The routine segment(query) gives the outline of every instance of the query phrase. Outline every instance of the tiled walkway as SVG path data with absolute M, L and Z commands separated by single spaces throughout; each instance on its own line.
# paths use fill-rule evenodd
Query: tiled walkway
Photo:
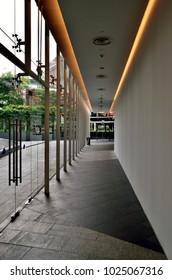
M 36 196 L 33 202 L 25 207 L 16 221 L 8 225 L 0 237 L 0 258 L 3 259 L 166 259 L 153 231 L 115 155 L 113 148 L 113 144 L 109 142 L 96 142 L 92 141 L 91 146 L 86 146 L 66 172 L 61 171 L 61 182 L 59 183 L 53 178 L 50 183 L 50 197 L 45 197 L 43 190 Z

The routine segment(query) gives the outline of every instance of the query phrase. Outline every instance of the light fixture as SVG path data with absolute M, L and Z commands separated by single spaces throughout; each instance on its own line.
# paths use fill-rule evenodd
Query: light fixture
M 107 89 L 103 88 L 98 88 L 97 90 L 101 91 L 105 91 Z
M 93 39 L 93 44 L 100 46 L 105 46 L 111 44 L 111 39 L 108 37 L 102 36 L 104 37 L 98 37 Z
M 101 74 L 97 75 L 96 74 L 96 78 L 101 79 L 106 79 L 107 77 L 107 75 Z
M 114 98 L 109 111 L 113 111 L 116 100 L 119 94 L 129 70 L 134 59 L 142 38 L 143 36 L 149 21 L 155 7 L 158 1 L 156 0 L 149 0 L 149 2 L 146 9 L 140 25 L 135 39 L 130 53 L 126 64 L 122 75 L 116 91 Z

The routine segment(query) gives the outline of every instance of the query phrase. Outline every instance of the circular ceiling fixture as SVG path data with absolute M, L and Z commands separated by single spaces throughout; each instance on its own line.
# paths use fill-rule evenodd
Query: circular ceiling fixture
M 96 78 L 101 79 L 106 79 L 107 77 L 107 75 L 101 74 L 97 75 L 96 74 Z
M 94 39 L 93 40 L 93 44 L 100 46 L 105 46 L 111 43 L 111 39 L 108 37 L 102 36 L 104 37 L 98 37 Z

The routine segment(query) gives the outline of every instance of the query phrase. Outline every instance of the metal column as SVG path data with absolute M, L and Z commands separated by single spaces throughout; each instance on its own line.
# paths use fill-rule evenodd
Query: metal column
M 45 88 L 45 194 L 48 195 L 49 195 L 49 87 Z M 45 25 L 45 81 L 48 85 L 49 83 L 49 31 L 47 23 Z
M 65 61 L 64 64 L 64 168 L 63 166 L 64 171 L 67 171 L 67 66 Z
M 79 105 L 78 107 L 79 99 L 79 90 L 77 85 L 76 96 L 76 156 L 78 155 L 78 151 L 79 137 Z
M 79 153 L 81 151 L 82 147 L 81 148 L 82 134 L 82 129 L 83 123 L 82 125 L 81 111 L 81 93 L 79 93 L 79 111 L 78 109 L 79 115 Z
M 69 123 L 69 163 L 71 166 L 72 162 L 72 145 L 71 147 L 72 143 L 72 76 L 70 72 L 69 81 L 69 117 L 68 115 Z
M 57 97 L 56 105 L 57 115 L 56 113 L 57 118 L 56 125 L 56 180 L 60 181 L 60 130 L 61 122 L 60 105 L 60 75 L 61 77 L 60 68 L 60 51 L 58 45 L 57 48 L 57 88 L 56 99 Z
M 74 81 L 73 84 L 73 100 L 72 104 L 73 102 L 72 106 L 73 104 L 72 117 L 72 123 L 73 139 L 73 148 L 72 152 L 73 160 L 75 160 L 75 133 L 76 135 L 75 126 L 75 116 L 76 118 L 75 109 L 75 103 L 76 89 L 76 85 Z
M 28 69 L 31 69 L 31 0 L 25 0 L 25 64 Z

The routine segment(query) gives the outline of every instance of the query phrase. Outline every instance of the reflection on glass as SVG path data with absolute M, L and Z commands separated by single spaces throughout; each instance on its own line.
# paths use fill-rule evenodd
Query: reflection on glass
M 51 33 L 50 34 L 50 83 L 49 102 L 49 113 L 50 111 L 49 120 L 49 141 L 50 139 L 49 148 L 51 163 L 52 161 L 55 163 L 56 161 L 56 125 L 57 121 L 56 106 L 56 100 L 57 90 L 56 92 L 57 84 L 57 66 L 56 47 L 56 43 Z M 49 167 L 50 167 L 49 172 L 50 178 L 55 174 L 56 170 L 56 164 L 52 164 L 50 164 Z
M 1 177 L 0 182 L 0 188 L 1 192 L 0 201 L 0 224 L 8 217 L 14 213 L 16 208 L 20 207 L 27 201 L 34 196 L 39 189 L 43 186 L 44 182 L 44 118 L 45 112 L 44 99 L 45 93 L 43 87 L 29 76 L 20 76 L 20 83 L 13 79 L 16 75 L 16 73 L 22 73 L 22 71 L 14 66 L 6 59 L 1 56 L 3 63 L 0 75 L 0 173 Z M 16 183 L 16 178 L 20 168 L 20 163 L 19 159 L 16 166 L 16 159 L 20 154 L 20 149 L 21 151 L 22 182 Z M 19 146 L 19 142 L 16 136 L 16 127 L 21 133 L 21 146 Z M 9 165 L 9 143 L 11 157 L 10 168 Z M 9 170 L 11 170 L 10 182 L 9 183 L 8 176 Z M 21 120 L 21 130 L 18 126 Z M 14 71 L 10 71 L 12 67 Z M 10 136 L 11 141 L 8 140 Z

